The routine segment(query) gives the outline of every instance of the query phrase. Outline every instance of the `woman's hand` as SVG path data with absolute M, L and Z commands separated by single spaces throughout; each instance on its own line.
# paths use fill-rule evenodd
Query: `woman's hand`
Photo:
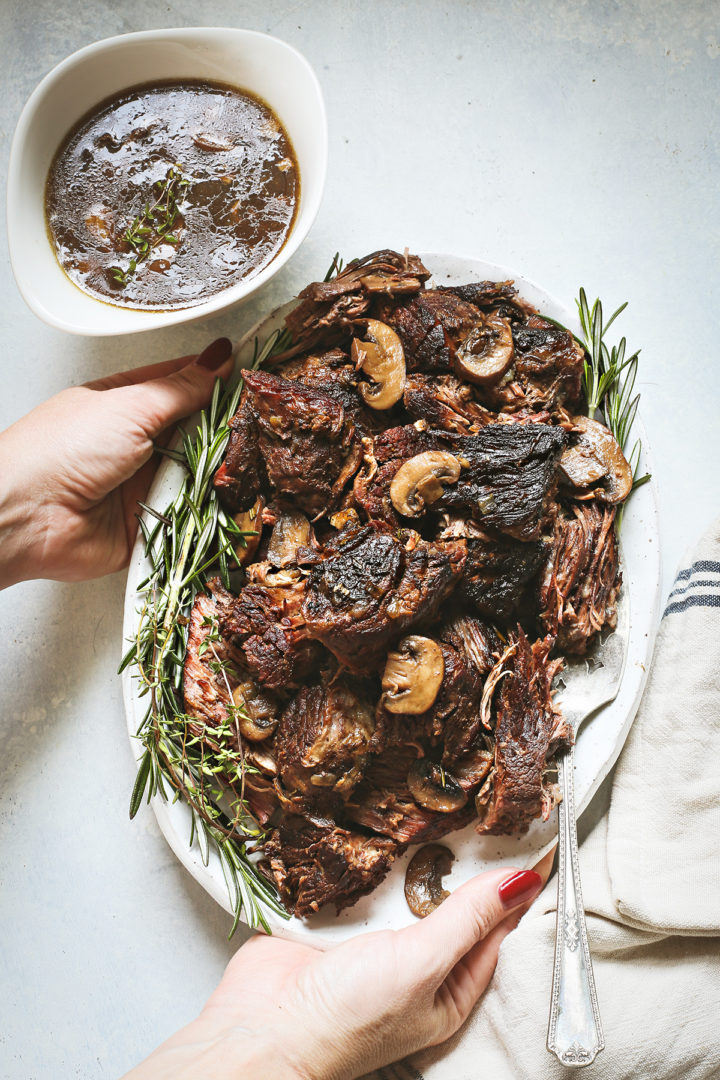
M 137 529 L 137 502 L 145 497 L 157 464 L 152 444 L 172 425 L 208 403 L 216 378 L 230 375 L 232 344 L 224 337 L 212 343 L 200 356 L 182 358 L 130 371 L 62 391 L 0 434 L 0 588 L 25 579 L 42 577 L 68 581 L 85 580 L 118 570 L 127 565 Z
M 323 954 L 307 946 L 261 936 L 252 937 L 236 954 L 199 1018 L 168 1040 L 142 1064 L 127 1075 L 126 1080 L 348 1080 L 448 1038 L 460 1027 L 489 983 L 503 938 L 515 927 L 528 904 L 539 892 L 545 878 L 536 872 L 503 870 L 484 873 L 458 889 L 429 917 L 402 930 L 364 934 Z M 548 873 L 552 857 L 537 868 Z

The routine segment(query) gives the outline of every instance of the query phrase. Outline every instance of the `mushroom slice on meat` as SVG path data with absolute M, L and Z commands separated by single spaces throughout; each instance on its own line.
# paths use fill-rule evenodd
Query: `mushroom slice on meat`
M 412 634 L 400 641 L 396 650 L 388 654 L 382 680 L 383 697 L 381 702 L 389 712 L 416 715 L 423 713 L 434 703 L 443 680 L 444 670 L 443 654 L 439 644 L 432 639 Z
M 450 813 L 460 809 L 466 804 L 468 796 L 453 776 L 441 766 L 425 758 L 421 758 L 410 767 L 407 780 L 407 784 L 414 801 L 427 809 L 444 813 Z
M 621 503 L 629 494 L 633 483 L 632 470 L 614 436 L 606 426 L 585 416 L 573 417 L 572 423 L 580 435 L 576 444 L 565 449 L 559 463 L 561 471 L 573 487 L 587 488 L 601 481 L 602 486 L 592 491 L 592 497 L 611 504 Z
M 251 561 L 258 547 L 262 532 L 262 515 L 264 508 L 264 499 L 260 495 L 248 510 L 240 512 L 234 515 L 233 520 L 244 535 L 234 548 L 236 558 L 239 564 L 243 565 Z
M 237 707 L 235 715 L 240 732 L 244 737 L 252 742 L 261 742 L 273 734 L 277 726 L 279 718 L 276 703 L 251 680 L 247 680 L 240 683 L 232 692 L 233 704 Z
M 298 548 L 309 545 L 311 537 L 311 527 L 307 517 L 299 511 L 293 510 L 282 510 L 273 528 L 267 554 L 267 559 L 274 567 L 283 568 L 296 563 Z
M 366 324 L 366 341 L 353 337 L 351 348 L 351 358 L 357 367 L 364 371 L 372 381 L 359 383 L 358 389 L 366 404 L 376 410 L 388 409 L 399 401 L 403 394 L 405 386 L 406 368 L 404 353 L 399 337 L 392 328 L 375 319 L 367 319 Z
M 453 853 L 445 846 L 437 844 L 428 844 L 418 850 L 410 861 L 406 873 L 404 891 L 409 908 L 418 918 L 424 918 L 437 908 L 450 894 L 442 886 L 442 878 L 450 872 L 454 857 Z
M 461 462 L 457 457 L 447 451 L 433 450 L 418 454 L 403 463 L 393 478 L 390 487 L 390 498 L 397 512 L 404 516 L 413 517 L 420 516 L 427 506 L 431 505 L 442 496 L 445 484 L 454 483 L 458 480 L 461 470 Z
M 457 374 L 471 382 L 482 385 L 491 385 L 497 383 L 506 373 L 512 365 L 514 357 L 514 346 L 510 323 L 496 314 L 492 314 L 485 317 L 480 325 L 476 326 L 456 351 L 453 362 Z

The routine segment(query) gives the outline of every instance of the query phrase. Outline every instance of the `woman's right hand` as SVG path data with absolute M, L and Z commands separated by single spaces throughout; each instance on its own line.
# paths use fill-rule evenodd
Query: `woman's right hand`
M 327 952 L 258 934 L 239 949 L 198 1019 L 172 1037 L 131 1073 L 125 1080 L 335 1080 L 350 1080 L 430 1045 L 441 1043 L 456 1032 L 490 982 L 502 940 L 517 924 L 528 905 L 541 890 L 552 856 L 536 872 L 505 869 L 481 874 L 458 889 L 429 917 L 404 929 L 363 934 Z

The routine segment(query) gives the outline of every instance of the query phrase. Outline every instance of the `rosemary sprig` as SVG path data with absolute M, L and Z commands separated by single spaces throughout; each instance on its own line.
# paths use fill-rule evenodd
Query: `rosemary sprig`
M 602 303 L 597 298 L 590 308 L 585 291 L 582 287 L 576 302 L 584 339 L 580 343 L 586 350 L 584 369 L 584 386 L 590 419 L 594 418 L 597 412 L 602 410 L 606 424 L 625 453 L 626 448 L 637 411 L 640 395 L 633 394 L 638 368 L 639 350 L 628 357 L 626 338 L 622 337 L 617 345 L 607 346 L 606 335 L 611 326 L 628 305 L 626 301 L 604 322 Z M 627 458 L 633 473 L 633 490 L 650 480 L 650 473 L 636 478 L 642 449 L 640 440 L 636 440 Z
M 328 269 L 323 280 L 324 282 L 328 282 L 342 271 L 343 265 L 343 261 L 338 252 L 336 252 Z
M 178 200 L 182 198 L 189 186 L 189 180 L 184 176 L 177 165 L 167 171 L 165 179 L 156 181 L 152 187 L 157 196 L 154 203 L 146 203 L 141 215 L 135 217 L 123 234 L 123 239 L 134 252 L 125 270 L 118 266 L 110 267 L 110 273 L 119 284 L 125 285 L 137 268 L 138 264 L 146 260 L 154 248 L 162 242 L 175 244 L 179 243 L 179 237 L 172 232 L 180 212 Z
M 132 664 L 141 683 L 140 695 L 149 699 L 137 736 L 144 747 L 131 797 L 129 814 L 134 817 L 145 797 L 182 798 L 191 810 L 190 846 L 197 842 L 205 865 L 213 847 L 219 856 L 235 917 L 230 933 L 232 937 L 243 911 L 248 925 L 268 930 L 267 911 L 287 917 L 273 889 L 258 868 L 248 845 L 262 840 L 263 834 L 245 801 L 245 777 L 255 771 L 245 759 L 237 722 L 240 708 L 231 702 L 228 664 L 220 654 L 218 627 L 208 624 L 202 652 L 210 652 L 209 666 L 225 683 L 229 701 L 224 722 L 210 725 L 183 710 L 182 680 L 190 611 L 196 596 L 211 575 L 219 573 L 228 587 L 230 571 L 239 565 L 234 548 L 244 541 L 244 534 L 220 506 L 212 481 L 223 457 L 230 432 L 229 423 L 238 406 L 243 381 L 225 390 L 218 380 L 209 408 L 202 413 L 196 435 L 182 434 L 182 455 L 177 450 L 172 457 L 183 460 L 187 473 L 173 502 L 161 512 L 146 505 L 140 523 L 151 572 L 138 589 L 141 601 L 137 633 L 120 666 L 121 671 Z M 256 341 L 253 368 L 288 345 L 289 333 L 276 331 L 261 350 Z

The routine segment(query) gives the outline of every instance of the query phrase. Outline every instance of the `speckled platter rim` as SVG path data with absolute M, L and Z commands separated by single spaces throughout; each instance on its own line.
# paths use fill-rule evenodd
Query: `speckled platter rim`
M 630 607 L 628 651 L 622 683 L 615 701 L 597 712 L 581 729 L 576 749 L 575 791 L 580 814 L 584 811 L 619 755 L 637 711 L 650 663 L 658 621 L 661 581 L 658 510 L 655 485 L 651 482 L 635 491 L 625 510 L 622 523 L 621 552 L 625 594 Z M 397 859 L 384 882 L 372 893 L 336 917 L 331 906 L 309 919 L 282 919 L 270 913 L 269 921 L 273 934 L 325 948 L 368 930 L 396 929 L 413 921 L 403 894 L 405 867 L 416 848 L 412 846 L 405 855 Z M 478 837 L 472 824 L 442 840 L 456 855 L 451 875 L 444 880 L 450 890 L 483 870 L 505 865 L 531 867 L 555 841 L 555 815 L 546 823 L 535 822 L 526 836 L 514 838 Z M 534 282 L 504 266 L 461 255 L 419 253 L 433 276 L 429 284 L 461 284 L 474 280 L 513 280 L 521 296 L 552 318 L 579 332 L 576 313 L 564 306 Z M 197 844 L 189 848 L 190 812 L 182 802 L 167 803 L 157 796 L 150 802 L 162 832 L 180 861 L 205 890 L 227 911 L 231 911 L 219 857 L 212 852 L 208 866 L 203 864 Z M 124 640 L 134 639 L 138 618 L 137 584 L 147 575 L 147 562 L 139 539 L 131 557 L 125 602 Z M 167 458 L 161 465 L 146 501 L 162 511 L 176 495 L 183 474 L 180 466 Z M 133 756 L 142 755 L 136 736 L 147 702 L 138 697 L 139 685 L 128 668 L 123 674 L 123 695 Z M 238 365 L 245 366 L 250 361 L 256 336 L 261 342 L 279 325 L 292 304 L 286 304 L 252 327 L 239 342 L 237 350 Z M 642 440 L 645 469 L 652 472 L 651 459 L 644 427 L 638 417 L 633 433 Z

